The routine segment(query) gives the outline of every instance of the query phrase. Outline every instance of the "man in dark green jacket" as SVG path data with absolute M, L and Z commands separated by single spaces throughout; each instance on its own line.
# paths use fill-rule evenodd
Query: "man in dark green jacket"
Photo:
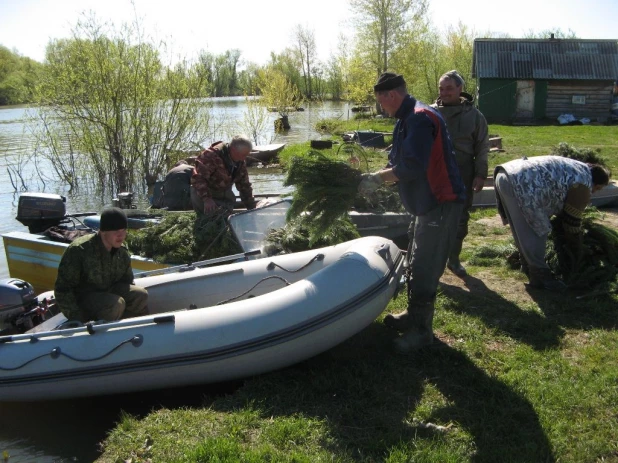
M 440 96 L 432 106 L 438 110 L 445 119 L 462 179 L 466 188 L 466 203 L 460 219 L 455 244 L 449 255 L 447 266 L 453 273 L 460 277 L 466 277 L 466 269 L 461 265 L 460 257 L 463 241 L 468 233 L 468 225 L 473 198 L 473 192 L 481 191 L 488 173 L 488 157 L 489 147 L 488 126 L 483 114 L 473 106 L 473 97 L 467 93 L 463 92 L 464 81 L 457 71 L 453 70 L 442 75 L 439 81 L 439 88 Z
M 129 252 L 123 245 L 127 232 L 127 216 L 120 208 L 107 208 L 101 213 L 100 228 L 97 233 L 78 238 L 65 250 L 58 268 L 58 273 L 54 292 L 59 308 L 68 319 L 81 321 L 98 320 L 111 321 L 148 314 L 147 304 L 148 296 L 146 289 L 134 285 Z

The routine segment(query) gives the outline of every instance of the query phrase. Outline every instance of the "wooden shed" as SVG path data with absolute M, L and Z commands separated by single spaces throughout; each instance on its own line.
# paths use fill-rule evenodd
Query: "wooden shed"
M 618 40 L 554 39 L 548 39 L 474 39 L 472 76 L 477 79 L 477 97 L 480 110 L 490 122 L 528 123 L 545 119 L 555 120 L 563 114 L 571 114 L 577 119 L 588 118 L 592 121 L 606 122 L 610 116 L 614 83 L 618 78 Z

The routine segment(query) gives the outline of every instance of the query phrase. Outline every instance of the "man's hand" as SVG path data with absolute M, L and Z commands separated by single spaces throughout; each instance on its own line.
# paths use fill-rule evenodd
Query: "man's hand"
M 483 189 L 485 180 L 483 178 L 479 177 L 475 177 L 473 180 L 472 187 L 474 191 L 478 193 L 479 192 Z
M 207 198 L 207 199 L 203 201 L 204 205 L 204 213 L 207 214 L 214 212 L 217 207 L 217 206 L 215 202 L 212 198 Z
M 377 173 L 366 173 L 362 174 L 361 181 L 358 187 L 358 193 L 364 196 L 369 196 L 373 194 L 377 189 L 384 181 L 381 176 Z

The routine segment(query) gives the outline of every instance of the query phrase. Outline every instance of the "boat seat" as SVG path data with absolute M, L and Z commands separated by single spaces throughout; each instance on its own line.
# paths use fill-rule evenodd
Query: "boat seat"
M 61 313 L 59 313 L 40 324 L 27 331 L 28 334 L 54 330 L 58 328 L 62 325 L 71 325 L 69 326 L 63 326 L 63 328 L 72 328 L 82 326 L 84 325 L 80 322 L 76 321 L 71 321 L 67 323 L 67 318 Z

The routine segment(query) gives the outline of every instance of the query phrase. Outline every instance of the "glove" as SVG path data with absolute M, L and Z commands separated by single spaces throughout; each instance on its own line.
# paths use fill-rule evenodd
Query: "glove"
M 380 186 L 384 181 L 378 173 L 366 173 L 362 174 L 361 181 L 358 187 L 358 192 L 363 196 L 369 196 L 373 194 Z

